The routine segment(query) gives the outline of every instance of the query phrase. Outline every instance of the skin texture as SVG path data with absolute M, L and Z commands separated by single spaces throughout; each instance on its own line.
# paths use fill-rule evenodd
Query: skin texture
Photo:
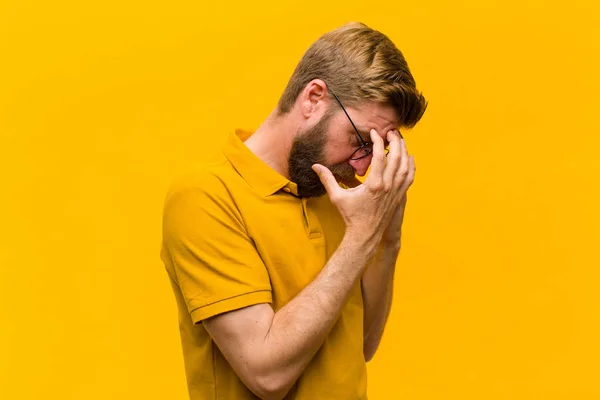
M 324 195 L 326 191 L 317 174 L 312 170 L 312 166 L 316 163 L 325 163 L 325 146 L 327 142 L 328 135 L 327 131 L 330 125 L 331 119 L 331 113 L 326 113 L 316 125 L 306 130 L 295 137 L 288 159 L 289 171 L 289 178 L 298 185 L 298 194 L 302 197 L 312 197 Z M 354 186 L 355 172 L 353 168 L 346 162 L 342 162 L 328 167 L 338 181 Z
M 400 247 L 400 234 L 407 192 L 414 179 L 415 165 L 395 127 L 399 125 L 393 108 L 382 104 L 367 101 L 358 108 L 346 108 L 366 141 L 373 142 L 373 154 L 360 160 L 348 160 L 359 145 L 353 128 L 341 109 L 334 106 L 324 81 L 316 79 L 307 84 L 290 113 L 280 116 L 274 111 L 245 144 L 261 159 L 282 175 L 290 178 L 290 172 L 306 174 L 303 181 L 305 194 L 314 195 L 325 189 L 346 223 L 346 231 L 340 246 L 315 279 L 277 313 L 267 304 L 260 304 L 218 315 L 202 322 L 230 364 L 247 387 L 264 400 L 282 399 L 293 385 L 319 348 L 334 324 L 354 285 L 360 278 L 365 310 L 364 352 L 366 360 L 370 360 L 377 348 L 391 307 L 394 268 Z M 362 185 L 353 175 L 364 176 L 370 164 L 371 172 Z M 337 183 L 336 177 L 352 188 L 343 190 Z M 384 148 L 387 144 L 390 151 L 386 159 Z M 299 155 L 305 159 L 295 163 Z

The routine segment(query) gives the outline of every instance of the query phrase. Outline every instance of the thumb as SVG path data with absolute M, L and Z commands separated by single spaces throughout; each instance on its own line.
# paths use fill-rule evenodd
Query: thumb
M 321 182 L 327 191 L 330 195 L 341 189 L 338 184 L 330 170 L 324 166 L 320 164 L 313 164 L 312 169 L 318 176 Z

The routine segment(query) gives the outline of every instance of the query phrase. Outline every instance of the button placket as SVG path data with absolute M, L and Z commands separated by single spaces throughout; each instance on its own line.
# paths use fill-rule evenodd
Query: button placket
M 302 198 L 302 207 L 306 225 L 310 240 L 311 239 L 323 238 L 322 228 L 318 219 L 314 213 L 310 209 L 308 204 L 309 200 L 308 198 Z

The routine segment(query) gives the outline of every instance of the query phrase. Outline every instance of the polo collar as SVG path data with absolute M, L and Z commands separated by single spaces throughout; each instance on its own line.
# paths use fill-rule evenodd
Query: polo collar
M 236 128 L 235 132 L 230 134 L 223 149 L 223 153 L 237 171 L 247 183 L 263 197 L 269 196 L 281 190 L 294 195 L 298 197 L 297 185 L 278 173 L 257 156 L 242 142 L 253 133 Z

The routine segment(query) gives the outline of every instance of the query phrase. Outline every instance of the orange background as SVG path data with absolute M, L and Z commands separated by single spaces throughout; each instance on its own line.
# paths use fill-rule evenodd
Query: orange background
M 0 5 L 0 218 L 0 399 L 183 399 L 187 398 L 174 299 L 159 257 L 162 202 L 170 179 L 192 162 L 217 155 L 228 133 L 237 127 L 256 128 L 274 106 L 301 55 L 320 34 L 356 19 L 386 33 L 405 54 L 420 89 L 431 103 L 423 120 L 405 136 L 418 168 L 407 211 L 403 249 L 398 266 L 394 307 L 381 348 L 369 367 L 369 399 L 524 399 L 600 399 L 600 258 L 599 131 L 600 4 L 593 1 L 443 1 L 217 2 L 98 2 L 5 0 Z

